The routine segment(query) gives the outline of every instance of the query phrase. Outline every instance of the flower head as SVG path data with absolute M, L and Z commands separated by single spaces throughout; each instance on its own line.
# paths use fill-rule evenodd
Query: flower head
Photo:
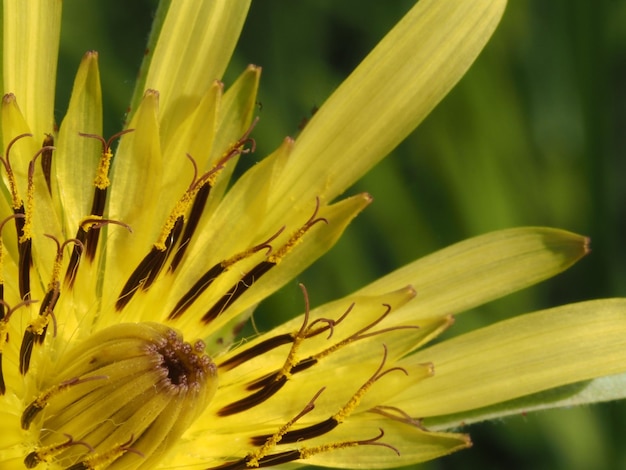
M 504 1 L 420 1 L 316 114 L 296 141 L 289 139 L 234 182 L 230 180 L 237 160 L 253 151 L 254 114 L 260 67 L 249 66 L 226 91 L 221 78 L 248 10 L 248 1 L 167 2 L 161 7 L 126 128 L 112 137 L 102 137 L 102 105 L 97 52 L 86 53 L 77 73 L 67 115 L 56 130 L 52 113 L 61 1 L 48 0 L 31 9 L 18 0 L 4 2 L 3 102 L 1 107 L 3 196 L 0 200 L 0 368 L 0 463 L 3 468 L 93 469 L 214 468 L 235 469 L 304 461 L 329 466 L 383 468 L 428 460 L 471 445 L 467 435 L 429 430 L 422 420 L 481 408 L 560 385 L 622 370 L 622 356 L 604 362 L 602 352 L 588 353 L 590 368 L 575 367 L 512 386 L 500 360 L 489 361 L 482 344 L 524 343 L 519 333 L 529 321 L 499 327 L 498 339 L 484 331 L 415 352 L 452 324 L 451 315 L 560 272 L 587 252 L 586 238 L 553 229 L 518 229 L 486 235 L 454 246 L 415 263 L 343 299 L 311 310 L 304 287 L 305 313 L 267 333 L 234 344 L 233 339 L 256 305 L 328 250 L 350 222 L 372 199 L 366 194 L 338 199 L 342 192 L 407 135 L 467 70 L 498 22 Z M 480 366 L 495 394 L 466 377 L 468 360 Z M 551 353 L 571 352 L 579 330 L 573 328 Z M 556 328 L 558 315 L 579 318 L 572 307 L 549 316 L 541 332 Z M 509 357 L 528 367 L 540 351 L 536 348 Z M 454 387 L 461 376 L 471 385 L 469 393 Z

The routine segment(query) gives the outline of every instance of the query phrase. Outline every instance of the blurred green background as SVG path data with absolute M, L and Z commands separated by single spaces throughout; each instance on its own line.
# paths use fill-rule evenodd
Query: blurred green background
M 454 242 L 492 230 L 522 225 L 552 225 L 592 236 L 592 254 L 562 276 L 459 317 L 453 334 L 527 311 L 590 298 L 626 295 L 625 224 L 626 122 L 626 2 L 613 0 L 531 0 L 511 2 L 495 35 L 470 72 L 412 136 L 350 191 L 370 191 L 376 202 L 357 219 L 337 246 L 319 262 L 263 305 L 255 316 L 257 326 L 266 327 L 302 311 L 302 297 L 296 282 L 305 282 L 314 305 L 341 296 L 405 263 Z M 224 80 L 228 86 L 248 62 L 263 66 L 259 113 L 261 120 L 254 132 L 258 159 L 273 150 L 285 135 L 296 135 L 300 123 L 325 99 L 414 2 L 406 0 L 256 0 L 253 4 L 236 56 Z M 626 469 L 626 451 L 622 434 L 626 428 L 626 406 L 622 402 L 522 416 L 470 427 L 474 448 L 419 467 L 425 469 Z M 65 0 L 57 104 L 57 120 L 63 116 L 77 63 L 87 49 L 99 50 L 105 105 L 106 135 L 119 131 L 142 55 L 156 2 L 113 0 L 100 2 Z

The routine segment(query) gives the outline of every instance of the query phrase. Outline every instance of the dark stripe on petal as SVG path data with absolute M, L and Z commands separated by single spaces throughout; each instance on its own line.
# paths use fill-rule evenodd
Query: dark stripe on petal
M 281 389 L 287 381 L 287 377 L 283 376 L 277 381 L 273 382 L 266 387 L 242 399 L 228 405 L 219 410 L 217 414 L 220 416 L 227 416 L 248 410 L 264 402 Z
M 202 276 L 178 302 L 167 318 L 171 320 L 177 318 L 184 313 L 187 309 L 211 284 L 225 269 L 221 263 L 215 265 Z
M 48 148 L 42 151 L 41 158 L 41 165 L 42 169 L 49 193 L 52 194 L 51 185 L 51 178 L 52 158 L 53 148 Z M 50 134 L 46 134 L 43 142 L 42 147 L 52 147 L 54 144 L 54 137 Z
M 72 287 L 75 281 L 81 257 L 86 243 L 87 237 L 88 232 L 81 227 L 79 227 L 77 234 L 75 238 L 79 243 L 75 243 L 71 253 L 70 258 L 66 272 L 65 279 L 65 284 L 70 288 Z
M 171 252 L 172 248 L 176 243 L 181 233 L 183 225 L 183 217 L 179 217 L 176 221 L 165 242 L 166 250 L 160 250 L 153 246 L 149 253 L 141 261 L 124 286 L 120 294 L 116 303 L 117 310 L 122 310 L 132 298 L 139 288 L 145 290 L 149 288 L 155 280 L 165 264 L 168 257 Z
M 174 256 L 170 265 L 170 270 L 173 271 L 178 267 L 189 245 L 191 239 L 198 225 L 201 216 L 203 212 L 211 190 L 211 185 L 207 184 L 205 186 L 201 187 L 195 197 L 189 214 L 187 218 L 187 222 L 181 240 L 179 247 Z
M 241 280 L 230 288 L 227 293 L 222 296 L 204 315 L 201 320 L 205 323 L 208 323 L 215 319 L 233 303 L 249 288 L 263 275 L 276 265 L 274 262 L 267 261 L 263 261 L 258 264 L 249 272 L 243 276 Z
M 331 431 L 339 424 L 335 418 L 331 417 L 323 421 L 301 429 L 289 431 L 284 434 L 279 442 L 282 444 L 294 443 L 303 440 L 311 439 L 317 437 L 318 437 Z M 256 446 L 261 446 L 274 435 L 262 435 L 260 436 L 255 436 L 251 438 L 251 443 Z
M 86 256 L 89 261 L 93 261 L 96 255 L 100 232 L 99 228 L 95 227 L 87 231 L 86 239 L 84 240 Z M 91 215 L 98 217 L 102 217 L 104 213 L 107 195 L 107 189 L 101 189 L 96 187 L 94 191 L 94 195 L 92 204 Z
M 268 339 L 234 356 L 220 364 L 219 367 L 226 370 L 232 369 L 245 362 L 282 345 L 292 343 L 294 339 L 291 334 L 282 334 Z

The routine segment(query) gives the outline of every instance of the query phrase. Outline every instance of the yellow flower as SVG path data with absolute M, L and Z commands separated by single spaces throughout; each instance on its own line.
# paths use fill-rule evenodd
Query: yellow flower
M 419 123 L 465 72 L 493 31 L 504 9 L 504 0 L 420 0 L 318 112 L 295 142 L 291 138 L 234 182 L 230 181 L 237 158 L 253 151 L 254 111 L 260 68 L 250 65 L 226 92 L 220 81 L 250 4 L 243 0 L 162 3 L 126 129 L 114 136 L 102 138 L 102 104 L 96 52 L 87 52 L 78 70 L 68 111 L 57 132 L 52 115 L 61 9 L 61 0 L 6 0 L 3 11 L 2 176 L 0 270 L 0 467 L 65 469 L 244 468 L 303 462 L 336 467 L 386 468 L 429 460 L 471 445 L 467 435 L 426 429 L 424 418 L 443 431 L 464 416 L 480 419 L 494 405 L 554 387 L 625 371 L 623 302 L 616 300 L 570 306 L 524 316 L 416 351 L 449 326 L 455 314 L 560 272 L 587 252 L 587 239 L 561 230 L 532 228 L 507 230 L 468 240 L 409 265 L 347 297 L 315 309 L 304 308 L 305 313 L 270 332 L 234 344 L 233 339 L 256 305 L 290 280 L 331 247 L 351 221 L 371 200 L 367 194 L 337 200 L 341 193 L 403 139 Z

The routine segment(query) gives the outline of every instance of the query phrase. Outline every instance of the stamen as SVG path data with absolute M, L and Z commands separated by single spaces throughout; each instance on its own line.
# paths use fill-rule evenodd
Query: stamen
M 45 134 L 44 140 L 42 144 L 42 148 L 46 149 L 42 154 L 41 165 L 44 176 L 47 186 L 49 194 L 52 195 L 51 180 L 52 159 L 52 155 L 54 143 L 54 137 L 50 134 Z
M 113 156 L 111 149 L 111 145 L 113 141 L 128 133 L 133 132 L 135 129 L 126 129 L 115 134 L 106 141 L 101 135 L 84 133 L 79 132 L 79 136 L 99 140 L 102 144 L 102 151 L 101 158 L 94 182 L 96 188 L 104 190 L 110 185 L 110 181 L 108 177 L 110 166 Z M 99 214 L 92 214 L 95 215 L 102 215 L 101 213 Z
M 91 216 L 96 217 L 102 217 L 105 209 L 108 188 L 110 181 L 108 176 L 113 155 L 111 149 L 111 145 L 113 141 L 128 133 L 133 132 L 135 129 L 127 129 L 113 135 L 107 141 L 101 136 L 93 134 L 79 133 L 80 136 L 95 139 L 102 143 L 102 152 L 101 157 L 94 181 L 94 194 L 92 202 Z M 79 228 L 75 238 L 81 241 L 86 248 L 85 253 L 89 260 L 93 261 L 95 258 L 100 233 L 98 229 L 91 230 L 85 234 L 81 234 L 82 228 Z
M 398 367 L 394 367 L 383 371 L 386 362 L 387 354 L 387 348 L 383 344 L 384 350 L 383 358 L 380 365 L 371 377 L 367 380 L 338 412 L 324 421 L 315 424 L 301 429 L 285 432 L 282 437 L 282 443 L 294 443 L 303 440 L 311 439 L 320 436 L 329 432 L 343 422 L 349 417 L 359 404 L 362 398 L 376 381 L 391 372 L 400 371 L 408 375 L 408 373 L 405 369 Z M 250 441 L 255 445 L 268 439 L 268 435 L 254 436 Z
M 49 403 L 52 398 L 74 386 L 94 380 L 104 380 L 108 378 L 105 376 L 90 376 L 92 377 L 78 378 L 76 377 L 52 386 L 39 394 L 37 398 L 26 407 L 21 417 L 21 426 L 23 430 L 28 430 L 32 422 L 37 416 Z
M 201 176 L 197 176 L 198 171 L 196 162 L 191 155 L 186 154 L 193 166 L 194 174 L 191 184 L 177 203 L 169 215 L 159 236 L 150 251 L 143 259 L 128 279 L 121 292 L 116 303 L 116 308 L 119 312 L 128 304 L 139 288 L 147 290 L 161 271 L 174 247 L 181 236 L 189 208 L 194 206 L 198 195 L 204 186 L 209 187 L 208 191 L 214 186 L 218 173 L 224 168 L 226 163 L 235 156 L 246 151 L 243 147 L 247 140 L 247 134 L 238 141 L 210 170 Z M 179 249 L 178 260 L 176 264 L 180 261 L 195 228 L 187 225 L 186 235 Z M 203 208 L 206 201 L 200 200 L 198 208 Z M 170 270 L 174 269 L 175 264 L 171 264 Z M 200 214 L 193 215 L 199 218 Z M 195 225 L 199 221 L 194 220 Z
M 264 250 L 270 252 L 272 248 L 270 243 L 280 235 L 284 229 L 283 227 L 268 239 L 257 245 L 249 249 L 239 253 L 213 266 L 203 275 L 196 282 L 181 298 L 168 316 L 170 320 L 180 317 L 186 310 L 212 283 L 217 277 L 225 272 L 238 262 L 249 257 L 258 252 Z
M 309 358 L 301 361 L 296 361 L 296 354 L 303 341 L 326 330 L 326 328 L 317 328 L 311 335 L 312 327 L 321 321 L 328 322 L 329 328 L 333 327 L 333 321 L 324 319 L 316 320 L 309 326 L 310 308 L 308 294 L 304 285 L 300 284 L 305 301 L 305 310 L 303 322 L 298 332 L 288 335 L 290 342 L 286 336 L 282 335 L 260 344 L 261 349 L 271 346 L 275 347 L 281 343 L 285 344 L 292 343 L 290 350 L 280 370 L 250 383 L 246 389 L 257 391 L 218 410 L 218 416 L 227 416 L 245 411 L 265 401 L 280 390 L 291 376 L 316 364 L 318 360 Z M 234 361 L 224 363 L 229 365 L 241 363 L 242 356 L 235 356 Z M 339 321 L 344 320 L 346 313 L 340 317 Z M 244 353 L 249 358 L 249 350 Z
M 3 374 L 2 355 L 4 347 L 9 340 L 8 322 L 14 312 L 21 307 L 34 303 L 31 300 L 23 301 L 11 308 L 2 298 L 0 304 L 2 315 L 0 319 L 0 395 L 4 395 L 6 392 L 6 386 Z M 3 285 L 0 283 L 0 288 L 3 292 Z
M 67 468 L 67 470 L 93 470 L 106 468 L 113 462 L 128 452 L 133 452 L 141 457 L 145 457 L 142 453 L 130 447 L 135 437 L 131 436 L 126 442 L 114 446 L 110 449 L 104 452 L 94 454 Z
M 317 196 L 315 210 L 311 217 L 295 232 L 291 236 L 288 241 L 267 257 L 267 260 L 262 261 L 255 266 L 240 279 L 237 283 L 230 287 L 226 293 L 203 315 L 202 320 L 206 325 L 211 322 L 227 309 L 256 282 L 273 267 L 277 265 L 295 246 L 301 242 L 304 235 L 308 232 L 310 228 L 320 222 L 328 223 L 328 220 L 322 217 L 317 217 L 320 206 L 320 200 Z
M 181 239 L 180 245 L 178 249 L 175 253 L 169 268 L 171 272 L 174 272 L 182 260 L 185 253 L 206 206 L 212 187 L 207 184 L 199 189 L 193 201 Z
M 404 329 L 418 329 L 418 326 L 408 325 L 404 325 L 382 329 L 375 331 L 369 331 L 387 317 L 392 310 L 392 307 L 388 304 L 383 304 L 385 311 L 381 316 L 352 335 L 324 350 L 312 356 L 313 358 L 318 359 L 325 357 L 352 342 L 393 331 Z
M 218 364 L 221 369 L 230 370 L 248 361 L 282 345 L 292 343 L 295 336 L 294 334 L 282 334 L 268 339 Z M 327 339 L 331 338 L 335 327 L 343 321 L 356 305 L 353 302 L 346 311 L 336 320 L 320 318 L 313 321 L 306 331 L 306 338 L 310 338 L 318 335 L 326 331 L 330 331 Z M 306 309 L 308 309 L 308 295 L 303 284 L 299 285 L 305 292 L 305 301 Z M 301 364 L 302 363 L 298 363 L 291 372 L 295 373 Z M 315 329 L 314 326 L 323 322 L 325 326 Z M 309 360 L 310 365 L 307 368 L 315 363 Z M 306 362 L 306 360 L 300 362 Z
M 64 280 L 66 286 L 71 288 L 75 282 L 82 254 L 86 252 L 85 243 L 93 243 L 88 235 L 94 231 L 98 230 L 104 226 L 109 224 L 122 226 L 132 233 L 132 230 L 130 226 L 122 222 L 110 219 L 106 219 L 99 216 L 93 216 L 83 219 L 77 233 L 76 242 L 71 254 Z M 93 261 L 95 254 L 95 250 L 93 250 L 92 257 L 87 257 L 89 261 Z
M 80 445 L 86 447 L 90 453 L 95 450 L 88 443 L 80 441 L 74 441 L 71 435 L 65 434 L 67 440 L 60 443 L 38 448 L 37 450 L 31 452 L 25 457 L 24 462 L 26 468 L 34 468 L 40 464 L 45 462 L 48 463 L 57 455 L 61 453 L 68 448 L 75 445 Z
M 169 234 L 169 236 L 165 241 L 163 249 L 153 246 L 148 254 L 143 259 L 131 275 L 122 289 L 116 303 L 116 308 L 119 312 L 128 304 L 134 295 L 139 289 L 146 290 L 150 287 L 161 271 L 166 262 L 167 258 L 181 233 L 183 224 L 183 218 L 181 217 L 176 221 Z
M 69 239 L 62 244 L 52 235 L 46 234 L 44 235 L 54 241 L 57 247 L 56 254 L 52 270 L 52 274 L 39 310 L 39 316 L 30 323 L 25 330 L 20 351 L 20 373 L 26 374 L 29 368 L 32 352 L 35 344 L 42 344 L 45 338 L 50 319 L 52 319 L 55 325 L 55 336 L 56 334 L 56 320 L 54 316 L 54 309 L 60 296 L 60 275 L 63 258 L 63 251 L 68 244 L 82 245 L 81 241 L 74 239 Z
M 379 405 L 367 411 L 381 415 L 389 419 L 413 426 L 417 427 L 421 429 L 425 430 L 420 419 L 413 418 L 405 412 L 399 408 L 391 406 L 387 406 Z
M 260 462 L 263 458 L 268 456 L 271 451 L 280 443 L 284 435 L 286 435 L 296 422 L 301 418 L 313 410 L 315 406 L 314 403 L 324 390 L 324 388 L 321 388 L 298 414 L 283 425 L 280 428 L 276 433 L 268 437 L 258 450 L 247 457 L 247 465 L 251 467 L 258 467 Z
M 250 456 L 207 469 L 208 470 L 246 470 L 253 467 L 260 468 L 272 467 L 298 460 L 304 460 L 322 453 L 364 445 L 373 445 L 387 448 L 400 455 L 399 449 L 389 444 L 380 441 L 384 435 L 383 429 L 379 429 L 379 434 L 373 438 L 363 440 L 345 441 L 321 445 L 309 448 L 305 447 L 298 449 L 285 451 L 272 454 L 265 456 L 258 460 L 255 465 L 252 464 Z
M 10 150 L 17 141 L 25 137 L 32 137 L 32 134 L 26 133 L 25 134 L 21 134 L 12 139 L 8 144 L 6 149 L 4 158 L 0 157 L 0 161 L 4 167 L 7 174 L 7 179 L 12 199 L 12 206 L 14 213 L 21 208 L 23 212 L 23 202 L 18 193 L 16 180 L 10 162 Z

